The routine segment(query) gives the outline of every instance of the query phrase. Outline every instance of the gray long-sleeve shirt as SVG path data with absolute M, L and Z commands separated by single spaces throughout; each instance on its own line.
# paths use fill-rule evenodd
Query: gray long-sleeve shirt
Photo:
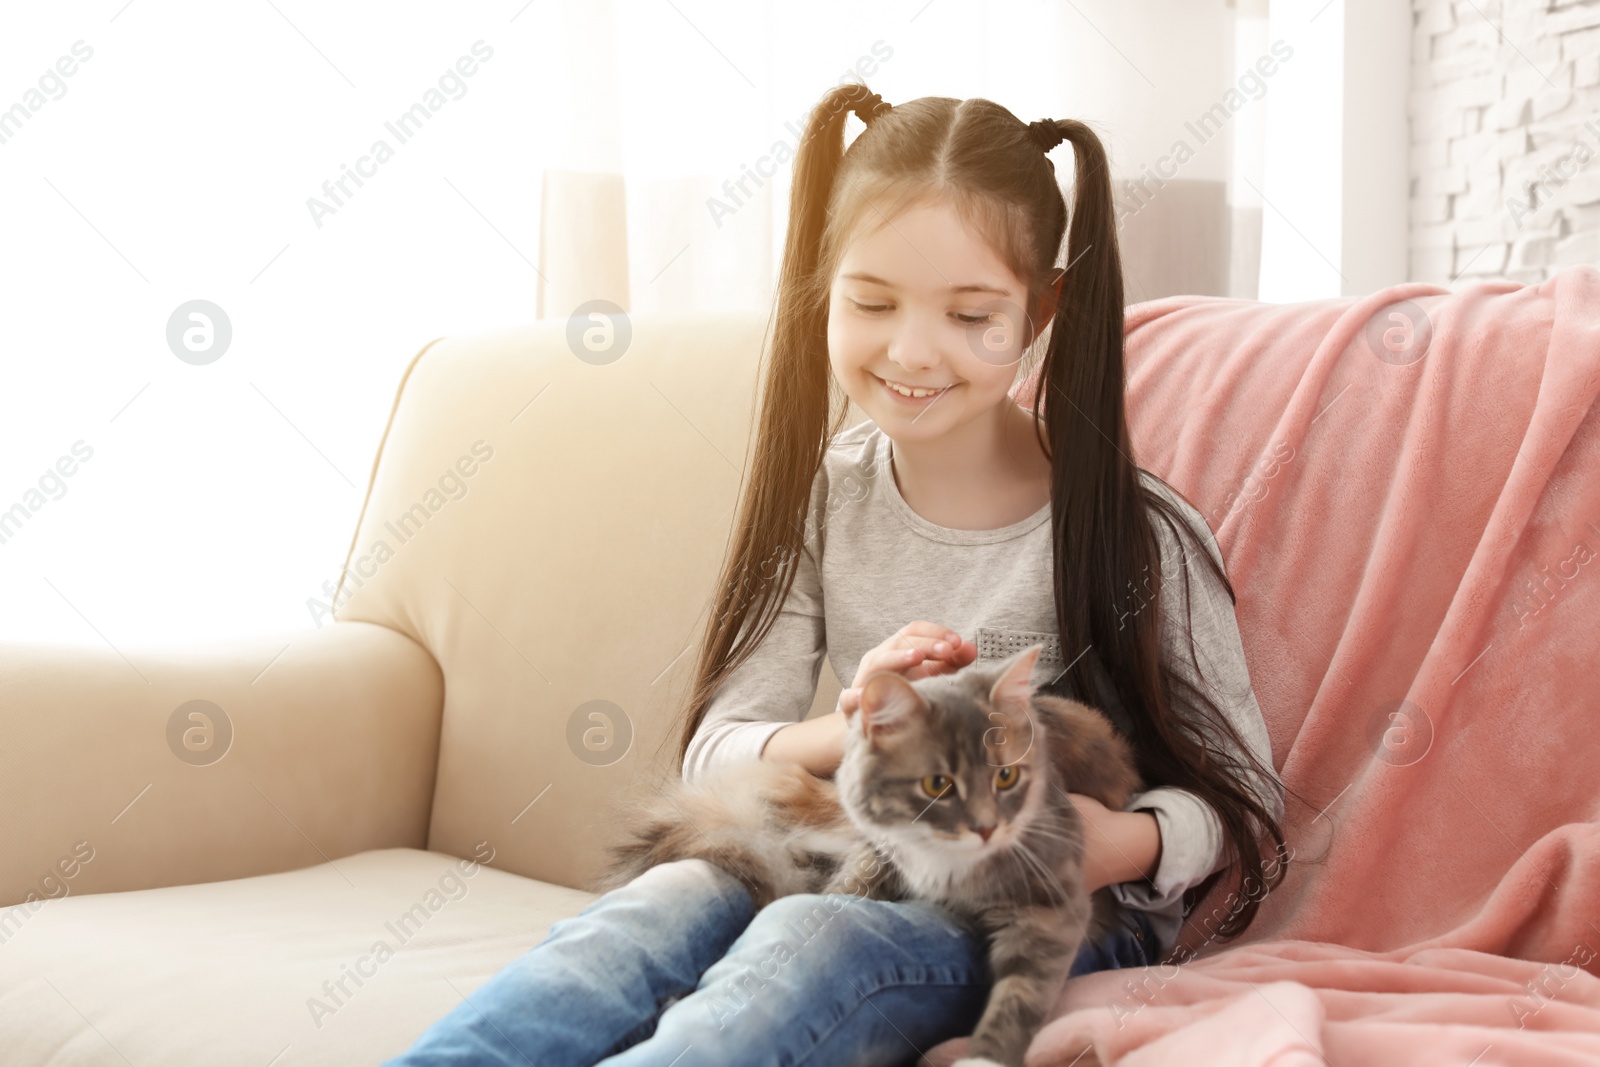
M 758 759 L 767 740 L 782 727 L 804 719 L 813 702 L 824 653 L 840 682 L 849 685 L 863 656 L 907 623 L 921 618 L 950 628 L 975 642 L 981 659 L 999 659 L 1036 642 L 1046 645 L 1033 671 L 1036 686 L 1044 688 L 1065 670 L 1053 603 L 1050 506 L 1014 524 L 991 530 L 957 530 L 930 523 L 907 505 L 892 476 L 890 439 L 869 419 L 836 435 L 815 478 L 796 580 L 771 630 L 755 651 L 717 690 L 687 752 L 682 774 L 687 781 L 736 762 Z M 1221 708 L 1264 767 L 1272 767 L 1270 742 L 1251 686 L 1231 600 L 1201 560 L 1188 561 L 1194 647 L 1204 669 L 1204 681 L 1189 654 L 1180 543 L 1160 520 L 1153 522 L 1162 554 L 1163 617 L 1161 628 L 1164 662 Z M 1219 867 L 1224 857 L 1220 822 L 1211 806 L 1186 789 L 1157 786 L 1133 796 L 1125 810 L 1147 810 L 1156 818 L 1163 843 L 1154 879 L 1119 883 L 1109 888 L 1123 906 L 1146 912 L 1165 949 L 1175 942 L 1183 917 L 1183 893 Z M 1143 470 L 1142 480 L 1176 503 L 1219 565 L 1221 552 L 1202 515 Z M 1127 617 L 1149 608 L 1148 593 L 1131 590 L 1119 609 Z M 1263 796 L 1276 818 L 1282 815 L 1282 786 L 1275 773 Z M 1127 732 L 1125 712 L 1114 699 L 1097 704 Z

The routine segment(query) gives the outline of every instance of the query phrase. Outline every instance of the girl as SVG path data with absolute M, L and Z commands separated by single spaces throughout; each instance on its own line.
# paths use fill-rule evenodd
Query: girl
M 1262 857 L 1261 834 L 1283 846 L 1281 788 L 1246 670 L 1221 555 L 1203 519 L 1172 489 L 1134 464 L 1124 414 L 1123 293 L 1105 150 L 1087 126 L 1068 119 L 1027 124 L 986 99 L 921 98 L 894 108 L 853 83 L 830 91 L 812 113 L 796 158 L 790 218 L 752 472 L 706 635 L 678 752 L 686 779 L 747 759 L 794 760 L 820 776 L 833 773 L 865 678 L 883 669 L 921 678 L 1043 642 L 1036 680 L 1105 711 L 1133 743 L 1146 790 L 1119 812 L 1074 795 L 1086 822 L 1085 887 L 1111 886 L 1124 922 L 1104 939 L 1083 945 L 1072 973 L 1154 963 L 1172 947 L 1188 906 L 1227 870 L 1269 889 L 1283 879 L 1283 864 Z M 990 992 L 984 946 L 936 906 L 809 894 L 783 897 L 757 912 L 739 882 L 701 859 L 659 865 L 569 918 L 430 1029 L 393 1065 L 824 1065 L 913 1063 L 928 1047 L 971 1031 Z M 824 652 L 840 678 L 853 677 L 835 713 L 805 720 Z M 1071 226 L 1047 151 L 1069 139 L 1077 162 Z M 1232 938 L 1251 923 L 1260 901 L 1253 891 L 1206 933 Z M 1010 399 L 1021 369 L 1038 370 L 1030 410 Z M 1180 531 L 1198 548 L 1208 574 L 1191 584 Z M 870 418 L 847 430 L 832 382 Z M 869 128 L 843 151 L 844 116 L 853 110 Z M 1043 327 L 1055 324 L 1038 368 L 1024 360 Z M 1219 713 L 1198 664 L 1203 657 L 1224 701 Z

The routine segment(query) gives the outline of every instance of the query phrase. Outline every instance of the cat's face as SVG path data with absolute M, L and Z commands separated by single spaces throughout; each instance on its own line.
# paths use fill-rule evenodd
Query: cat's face
M 1048 750 L 1032 708 L 1031 670 L 1043 645 L 1035 645 L 997 664 L 974 664 L 954 674 L 911 681 L 892 671 L 881 672 L 864 681 L 859 710 L 851 714 L 844 758 L 836 775 L 842 805 L 861 830 L 902 852 L 912 852 L 925 862 L 948 865 L 949 873 L 1010 848 L 1051 785 L 1047 772 Z

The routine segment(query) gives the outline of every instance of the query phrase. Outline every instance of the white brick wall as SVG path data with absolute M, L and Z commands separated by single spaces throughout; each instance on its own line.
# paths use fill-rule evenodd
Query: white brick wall
M 1498 275 L 1525 282 L 1539 282 L 1561 267 L 1580 263 L 1600 266 L 1600 0 L 1412 0 L 1414 17 L 1410 100 L 1410 279 L 1441 283 Z

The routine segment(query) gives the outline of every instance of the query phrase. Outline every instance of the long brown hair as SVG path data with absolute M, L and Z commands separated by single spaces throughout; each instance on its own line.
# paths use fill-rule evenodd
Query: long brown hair
M 814 481 L 830 441 L 848 418 L 847 399 L 834 383 L 827 348 L 829 294 L 845 246 L 864 214 L 888 219 L 913 202 L 934 198 L 949 204 L 991 239 L 998 255 L 1028 287 L 1030 309 L 1046 294 L 1059 256 L 1067 266 L 1034 390 L 1035 429 L 1047 454 L 1072 459 L 1052 466 L 1051 500 L 1055 606 L 1062 649 L 1089 648 L 1051 688 L 1089 703 L 1107 679 L 1131 721 L 1138 768 L 1146 783 L 1183 787 L 1219 814 L 1229 860 L 1269 889 L 1283 879 L 1283 833 L 1247 778 L 1265 771 L 1206 694 L 1187 685 L 1161 661 L 1161 564 L 1152 511 L 1195 546 L 1180 556 L 1198 555 L 1235 595 L 1230 582 L 1173 504 L 1141 484 L 1125 419 L 1123 280 L 1105 148 L 1087 124 L 1067 119 L 1045 125 L 1073 146 L 1076 168 L 1071 226 L 1053 165 L 1028 125 L 990 100 L 924 97 L 891 107 L 858 83 L 831 89 L 813 110 L 795 158 L 790 213 L 775 307 L 764 352 L 754 452 L 704 638 L 677 754 L 681 764 L 718 688 L 766 637 L 792 587 Z M 1233 938 L 1254 920 L 1261 894 L 1252 890 L 1212 934 Z M 870 126 L 844 151 L 845 115 L 857 109 Z M 1126 624 L 1127 590 L 1147 589 L 1154 601 Z M 1202 712 L 1207 724 L 1174 713 L 1175 700 Z M 1264 859 L 1258 837 L 1272 836 L 1279 859 Z M 1219 869 L 1188 896 L 1191 902 L 1215 884 Z M 1244 758 L 1243 764 L 1217 743 L 1225 737 Z

